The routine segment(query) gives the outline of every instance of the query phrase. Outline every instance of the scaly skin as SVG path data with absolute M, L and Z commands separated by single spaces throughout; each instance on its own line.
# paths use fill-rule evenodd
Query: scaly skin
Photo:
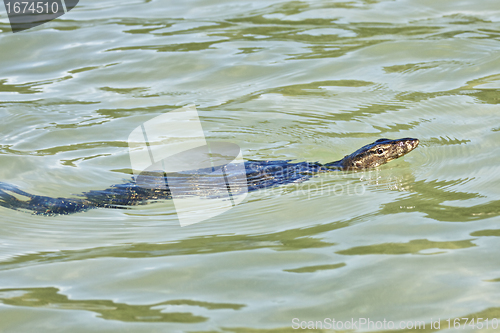
M 291 183 L 301 182 L 311 178 L 314 174 L 333 171 L 346 171 L 373 168 L 405 155 L 417 147 L 419 139 L 404 138 L 395 140 L 385 139 L 380 139 L 359 149 L 341 160 L 325 164 L 304 162 L 294 163 L 287 161 L 246 161 L 244 165 L 247 179 L 246 190 L 251 191 Z M 29 194 L 12 185 L 0 182 L 0 206 L 17 210 L 30 211 L 38 215 L 55 215 L 70 214 L 94 208 L 126 208 L 130 206 L 142 204 L 157 200 L 171 199 L 172 195 L 168 187 L 168 178 L 158 182 L 158 178 L 152 177 L 152 186 L 140 186 L 134 182 L 123 184 L 115 185 L 108 189 L 88 192 L 83 193 L 80 198 L 54 198 Z M 214 178 L 206 177 L 198 171 L 192 176 L 181 175 L 185 180 L 185 188 L 181 192 L 185 195 L 196 195 L 204 197 L 216 196 L 227 184 L 213 183 Z

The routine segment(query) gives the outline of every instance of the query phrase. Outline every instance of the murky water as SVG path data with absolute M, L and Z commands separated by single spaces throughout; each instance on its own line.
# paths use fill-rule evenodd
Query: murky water
M 476 318 L 464 331 L 494 331 L 494 319 L 500 318 L 500 108 L 500 7 L 497 1 L 232 1 L 80 1 L 77 7 L 57 20 L 20 33 L 12 34 L 5 11 L 0 10 L 0 134 L 0 179 L 40 196 L 67 197 L 131 180 L 127 140 L 132 129 L 160 114 L 195 103 L 207 138 L 239 144 L 246 159 L 284 159 L 331 162 L 378 138 L 418 137 L 422 143 L 413 153 L 372 171 L 320 175 L 306 182 L 250 193 L 242 204 L 215 218 L 184 228 L 179 227 L 173 203 L 168 201 L 126 210 L 97 209 L 69 216 L 43 217 L 1 208 L 0 269 L 0 332 L 296 332 L 299 325 L 328 328 L 329 320 L 358 322 L 356 327 L 335 327 L 357 331 L 389 330 L 377 326 L 360 326 L 360 318 L 395 323 L 394 331 L 405 331 L 400 325 L 419 321 L 445 329 L 457 318 Z M 484 328 L 477 326 L 477 318 L 483 318 Z

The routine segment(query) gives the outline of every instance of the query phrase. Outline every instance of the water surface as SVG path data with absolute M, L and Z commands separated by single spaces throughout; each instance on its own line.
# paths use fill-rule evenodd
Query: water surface
M 0 11 L 0 166 L 0 179 L 42 196 L 65 197 L 131 180 L 127 140 L 131 130 L 157 115 L 195 103 L 208 139 L 239 144 L 245 158 L 332 162 L 379 138 L 417 137 L 421 145 L 407 156 L 370 172 L 322 174 L 304 183 L 250 193 L 244 203 L 219 216 L 190 227 L 180 228 L 172 202 L 160 202 L 127 210 L 97 209 L 75 215 L 43 217 L 1 208 L 0 271 L 1 332 L 296 332 L 291 320 L 321 321 L 325 318 L 403 322 L 441 320 L 441 330 L 454 318 L 500 318 L 500 226 L 500 110 L 500 8 L 497 1 L 269 1 L 80 1 L 77 7 L 59 19 L 20 33 L 12 34 L 5 11 Z

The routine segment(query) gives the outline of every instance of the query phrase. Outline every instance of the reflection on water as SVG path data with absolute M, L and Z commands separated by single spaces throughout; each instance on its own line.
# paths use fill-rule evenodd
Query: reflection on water
M 422 142 L 414 152 L 375 170 L 318 175 L 305 182 L 250 193 L 244 203 L 223 214 L 191 227 L 179 228 L 173 203 L 164 201 L 127 210 L 94 210 L 70 216 L 40 217 L 1 208 L 2 234 L 0 241 L 0 300 L 7 315 L 0 325 L 0 331 L 53 331 L 52 327 L 74 332 L 129 330 L 134 331 L 292 331 L 292 319 L 314 320 L 368 317 L 372 320 L 438 320 L 442 328 L 448 328 L 447 318 L 499 318 L 498 257 L 500 118 L 497 108 L 500 94 L 499 23 L 500 13 L 497 1 L 306 1 L 152 1 L 83 1 L 61 18 L 18 34 L 11 34 L 7 16 L 0 16 L 0 114 L 2 118 L 0 144 L 1 179 L 31 193 L 62 198 L 131 181 L 127 137 L 136 126 L 165 112 L 196 103 L 207 139 L 238 144 L 247 159 L 331 162 L 378 138 L 416 137 Z
M 413 240 L 407 243 L 389 243 L 365 246 L 357 247 L 337 252 L 337 253 L 345 255 L 381 254 L 417 254 L 421 253 L 428 254 L 434 254 L 445 253 L 442 251 L 432 253 L 426 252 L 421 252 L 430 249 L 450 249 L 467 248 L 477 246 L 468 240 L 466 240 L 451 242 L 435 242 L 424 239 L 416 239 L 418 240 Z
M 226 309 L 239 310 L 243 305 L 236 304 L 221 304 L 188 300 L 174 300 L 148 305 L 131 305 L 104 300 L 70 300 L 67 296 L 60 294 L 59 290 L 52 287 L 46 288 L 25 288 L 17 290 L 13 289 L 0 289 L 0 300 L 7 305 L 31 307 L 42 307 L 63 310 L 84 310 L 98 313 L 100 318 L 130 322 L 168 322 L 191 323 L 203 322 L 208 319 L 201 316 L 196 316 L 189 313 L 165 311 L 168 307 L 183 306 L 202 307 L 209 310 Z

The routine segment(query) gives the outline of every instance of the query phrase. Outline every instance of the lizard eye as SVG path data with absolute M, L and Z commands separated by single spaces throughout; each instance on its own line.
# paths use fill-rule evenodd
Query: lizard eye
M 376 153 L 380 155 L 383 154 L 384 150 L 380 148 L 376 150 Z

